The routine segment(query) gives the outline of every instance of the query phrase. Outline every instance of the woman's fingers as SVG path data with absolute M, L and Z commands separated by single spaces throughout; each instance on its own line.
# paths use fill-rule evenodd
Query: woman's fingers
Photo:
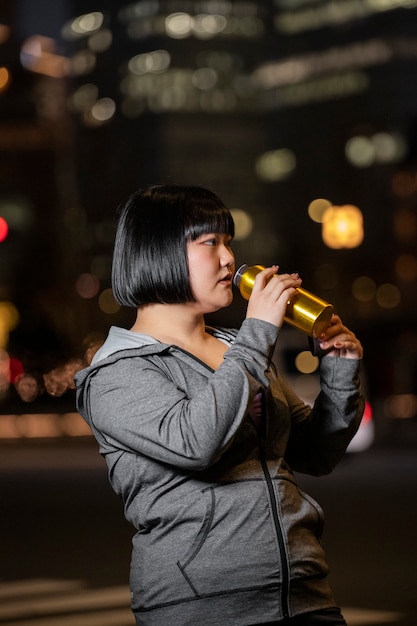
M 273 266 L 264 270 L 257 275 L 255 281 L 251 296 L 248 304 L 247 317 L 255 317 L 279 326 L 281 326 L 288 302 L 294 294 L 297 287 L 301 285 L 301 280 L 297 274 L 277 274 L 278 266 Z
M 362 358 L 363 354 L 363 348 L 360 342 L 352 331 L 342 323 L 341 318 L 337 315 L 333 315 L 329 326 L 320 338 L 320 346 L 322 349 L 327 351 L 327 355 L 334 356 L 339 356 L 345 358 Z

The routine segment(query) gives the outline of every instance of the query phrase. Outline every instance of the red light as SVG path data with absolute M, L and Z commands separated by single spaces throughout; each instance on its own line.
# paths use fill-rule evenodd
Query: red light
M 369 402 L 367 401 L 365 401 L 365 408 L 362 420 L 362 424 L 363 424 L 372 420 L 372 408 Z
M 15 381 L 18 376 L 22 374 L 24 370 L 22 362 L 18 359 L 14 358 L 10 358 L 10 383 L 14 384 Z
M 6 221 L 3 217 L 0 217 L 0 242 L 4 241 L 6 238 L 8 234 L 8 229 L 9 231 L 8 225 Z

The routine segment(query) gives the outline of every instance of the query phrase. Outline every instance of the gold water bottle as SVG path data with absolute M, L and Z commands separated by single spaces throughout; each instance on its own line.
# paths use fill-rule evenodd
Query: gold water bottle
M 330 322 L 333 312 L 333 306 L 320 298 L 302 288 L 298 287 L 295 293 L 288 303 L 284 321 L 299 330 L 312 337 L 319 337 L 327 328 Z M 236 271 L 233 281 L 234 285 L 238 288 L 242 296 L 247 300 L 249 300 L 255 280 L 257 274 L 266 268 L 260 265 L 249 266 L 244 264 Z

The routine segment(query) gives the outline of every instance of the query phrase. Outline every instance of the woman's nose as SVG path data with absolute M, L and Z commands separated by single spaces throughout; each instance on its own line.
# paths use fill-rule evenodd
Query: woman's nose
M 226 248 L 223 255 L 222 260 L 222 264 L 226 267 L 232 266 L 234 264 L 235 260 L 233 253 L 231 252 L 229 248 Z

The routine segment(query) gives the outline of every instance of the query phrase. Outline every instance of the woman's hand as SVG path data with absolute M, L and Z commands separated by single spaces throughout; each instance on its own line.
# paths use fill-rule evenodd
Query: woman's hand
M 256 318 L 273 324 L 279 327 L 282 325 L 288 302 L 294 294 L 297 287 L 301 286 L 301 280 L 297 274 L 277 274 L 278 266 L 273 266 L 263 270 L 256 276 L 247 309 L 246 318 Z
M 345 326 L 338 315 L 333 315 L 328 328 L 319 338 L 321 349 L 326 351 L 326 355 L 350 359 L 361 359 L 363 356 L 363 348 L 360 342 L 356 337 L 354 333 Z

